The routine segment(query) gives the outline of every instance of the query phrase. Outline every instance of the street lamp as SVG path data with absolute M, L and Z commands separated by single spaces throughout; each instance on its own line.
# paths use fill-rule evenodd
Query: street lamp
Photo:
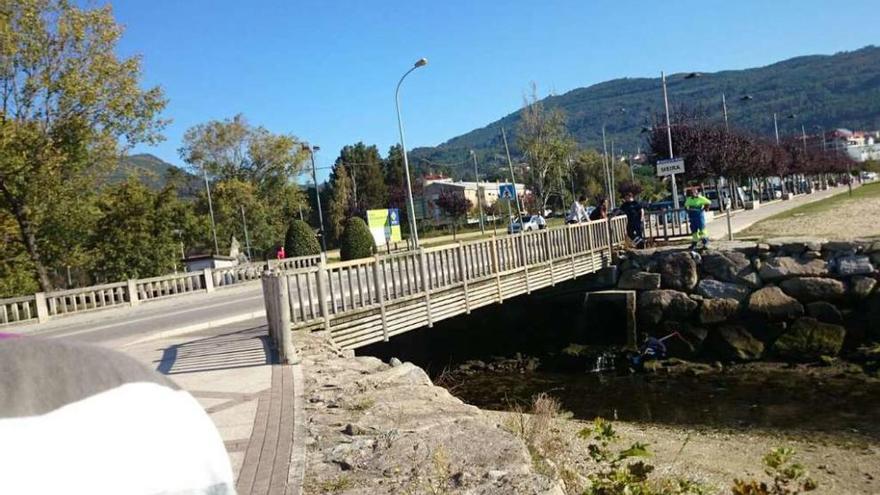
M 415 216 L 412 189 L 405 138 L 400 109 L 400 98 L 399 96 L 401 84 L 408 75 L 417 68 L 425 66 L 428 62 L 426 58 L 420 58 L 400 79 L 397 85 L 395 93 L 395 97 L 397 116 L 405 171 L 410 226 L 410 231 L 413 238 L 414 248 L 419 249 L 418 231 Z
M 319 187 L 317 182 L 316 173 L 315 157 L 314 156 L 315 152 L 320 150 L 320 147 L 316 145 L 311 146 L 307 143 L 303 143 L 302 146 L 304 150 L 309 152 L 312 169 L 313 182 L 315 187 L 316 201 L 319 219 L 319 230 L 321 239 L 322 251 L 326 254 L 326 234 L 324 228 L 322 209 Z
M 663 93 L 665 110 L 669 155 L 669 159 L 674 159 L 673 144 L 671 130 L 669 107 L 665 73 L 661 71 L 661 76 Z M 671 174 L 673 199 L 673 206 L 676 211 L 680 206 L 676 180 L 676 174 Z M 692 73 L 684 77 L 688 79 L 699 77 L 699 73 Z

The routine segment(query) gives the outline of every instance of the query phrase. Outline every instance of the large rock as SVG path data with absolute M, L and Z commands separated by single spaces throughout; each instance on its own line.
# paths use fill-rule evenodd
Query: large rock
M 647 324 L 656 325 L 665 319 L 682 320 L 686 319 L 697 309 L 698 303 L 690 298 L 686 293 L 673 290 L 661 289 L 646 291 L 640 294 L 638 300 L 638 313 L 639 321 Z
M 842 276 L 865 275 L 873 273 L 875 270 L 868 256 L 856 256 L 845 256 L 836 259 L 835 264 L 837 273 Z
M 871 294 L 875 287 L 877 282 L 874 278 L 862 276 L 855 276 L 850 279 L 850 294 L 858 299 L 862 299 L 867 297 Z
M 803 277 L 790 279 L 782 281 L 780 286 L 785 293 L 803 302 L 809 302 L 821 300 L 835 300 L 840 299 L 845 295 L 846 287 L 843 282 L 835 279 L 816 277 Z
M 860 247 L 859 243 L 852 241 L 829 241 L 822 248 L 823 252 L 827 253 L 832 257 L 856 254 Z
M 753 268 L 750 260 L 744 253 L 736 251 L 713 251 L 703 256 L 702 263 L 702 269 L 708 274 L 721 281 L 742 284 L 754 288 L 759 288 L 762 284 L 757 272 Z
M 735 299 L 705 299 L 700 306 L 699 317 L 701 323 L 718 323 L 726 321 L 737 314 L 740 309 L 740 302 Z
M 837 324 L 842 323 L 843 318 L 839 309 L 831 303 L 824 301 L 817 301 L 806 305 L 806 314 L 822 322 Z
M 795 318 L 804 315 L 804 308 L 802 304 L 795 299 L 785 294 L 779 287 L 769 286 L 754 292 L 749 299 L 748 307 L 751 312 L 769 319 L 779 320 Z
M 734 299 L 741 302 L 748 298 L 751 291 L 747 287 L 733 283 L 720 281 L 709 279 L 702 279 L 696 287 L 696 293 L 708 299 Z
M 782 256 L 767 259 L 761 266 L 759 273 L 761 278 L 765 281 L 775 281 L 793 277 L 806 276 L 812 276 L 819 277 L 829 275 L 828 263 L 821 259 L 799 259 L 788 256 Z
M 764 344 L 759 340 L 752 336 L 750 332 L 744 327 L 739 325 L 728 325 L 720 328 L 710 333 L 707 339 L 706 344 L 707 348 L 719 359 L 730 361 L 744 361 L 760 359 L 764 351 Z
M 623 273 L 618 281 L 618 288 L 632 290 L 648 290 L 659 289 L 661 284 L 661 278 L 660 274 L 634 270 L 628 270 Z
M 794 360 L 816 360 L 823 356 L 836 356 L 841 350 L 846 333 L 844 327 L 835 324 L 823 323 L 813 318 L 805 317 L 796 320 L 789 330 L 777 339 L 772 348 L 774 353 L 783 358 Z
M 809 237 L 782 237 L 766 240 L 772 250 L 779 251 L 789 254 L 800 254 L 806 251 L 821 251 L 822 247 L 827 241 L 826 239 Z
M 698 281 L 698 274 L 696 262 L 689 252 L 678 252 L 664 255 L 660 260 L 659 265 L 662 287 L 668 289 L 683 291 L 690 291 L 695 287 Z

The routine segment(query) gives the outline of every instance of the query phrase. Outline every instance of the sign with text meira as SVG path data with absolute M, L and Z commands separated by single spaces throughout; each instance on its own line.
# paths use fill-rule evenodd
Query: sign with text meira
M 674 159 L 658 160 L 656 166 L 656 175 L 662 177 L 685 172 L 685 167 L 684 160 L 680 158 L 676 158 Z
M 384 246 L 391 242 L 400 242 L 402 238 L 399 213 L 399 209 L 394 208 L 390 209 L 367 210 L 367 223 L 375 242 L 376 246 Z

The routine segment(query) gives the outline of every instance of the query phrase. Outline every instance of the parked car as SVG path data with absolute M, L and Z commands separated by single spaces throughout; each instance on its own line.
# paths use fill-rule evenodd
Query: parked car
M 862 172 L 861 173 L 861 179 L 864 181 L 874 181 L 878 179 L 878 174 L 875 172 L 868 171 L 864 171 Z
M 532 215 L 526 219 L 512 222 L 508 227 L 508 233 L 510 234 L 517 233 L 521 231 L 527 232 L 532 231 L 542 230 L 546 228 L 546 221 L 542 215 Z

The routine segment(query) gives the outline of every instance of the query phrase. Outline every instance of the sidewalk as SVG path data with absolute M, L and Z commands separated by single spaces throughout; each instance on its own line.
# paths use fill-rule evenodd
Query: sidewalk
M 198 400 L 214 422 L 227 448 L 239 494 L 271 494 L 286 495 L 299 493 L 302 481 L 302 453 L 294 449 L 294 412 L 300 391 L 294 387 L 294 381 L 302 380 L 298 366 L 274 364 L 264 320 L 252 320 L 179 336 L 114 347 L 166 375 Z M 299 413 L 298 422 L 304 420 Z

